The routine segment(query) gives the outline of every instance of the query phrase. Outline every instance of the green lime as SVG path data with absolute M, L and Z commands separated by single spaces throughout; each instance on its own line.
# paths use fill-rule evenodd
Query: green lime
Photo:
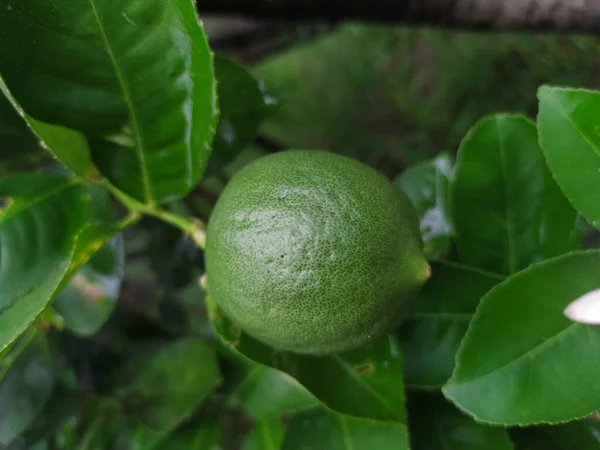
M 210 218 L 207 233 L 206 255 L 208 289 L 213 299 L 226 315 L 250 335 L 276 348 L 302 353 L 323 354 L 348 350 L 368 343 L 397 326 L 407 311 L 409 302 L 429 276 L 429 266 L 423 254 L 416 212 L 405 195 L 380 173 L 355 160 L 327 152 L 292 150 L 263 157 L 246 166 L 234 176 L 223 192 Z

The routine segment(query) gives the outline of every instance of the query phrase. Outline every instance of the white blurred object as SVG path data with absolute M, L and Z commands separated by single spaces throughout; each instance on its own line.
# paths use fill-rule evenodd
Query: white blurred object
M 564 312 L 565 315 L 571 320 L 581 323 L 587 324 L 600 325 L 600 289 L 596 289 L 583 295 L 568 305 Z

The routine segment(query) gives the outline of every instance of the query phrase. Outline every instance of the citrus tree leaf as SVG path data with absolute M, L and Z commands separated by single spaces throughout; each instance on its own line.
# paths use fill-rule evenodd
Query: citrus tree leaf
M 537 264 L 508 278 L 496 286 L 483 297 L 460 347 L 453 376 L 443 388 L 445 395 L 478 421 L 506 425 L 527 425 L 539 423 L 557 423 L 587 416 L 600 408 L 600 387 L 596 382 L 599 360 L 600 328 L 571 322 L 562 313 L 571 301 L 585 293 L 600 287 L 600 251 L 571 253 Z
M 522 429 L 514 429 L 511 434 L 518 450 L 596 450 L 600 449 L 600 424 L 596 417 L 591 417 L 581 420 L 553 426 L 545 426 L 533 427 Z
M 2 78 L 0 78 L 0 89 L 15 111 L 18 118 L 22 123 L 18 125 L 21 129 L 29 127 L 28 140 L 37 139 L 39 143 L 38 145 L 48 150 L 68 169 L 79 176 L 93 180 L 95 176 L 95 172 L 90 159 L 90 152 L 88 144 L 84 136 L 79 132 L 57 125 L 48 124 L 35 119 L 25 112 L 9 92 Z M 1 38 L 0 36 L 0 49 L 1 47 Z
M 288 374 L 274 369 L 259 365 L 253 365 L 245 379 L 239 386 L 237 391 L 244 409 L 255 419 L 264 419 L 280 415 L 287 412 L 293 412 L 314 407 L 318 404 L 313 397 Z
M 539 102 L 538 126 L 539 140 L 549 168 L 568 199 L 584 218 L 596 227 L 600 228 L 600 208 L 594 194 L 600 187 L 600 139 L 597 116 L 600 111 L 600 92 L 544 86 L 538 92 Z
M 248 362 L 253 362 L 285 372 L 294 378 L 326 407 L 344 414 L 378 420 L 389 420 L 405 424 L 406 416 L 404 406 L 404 391 L 402 383 L 402 358 L 400 346 L 395 336 L 391 335 L 363 348 L 350 352 L 320 357 L 308 356 L 276 350 L 263 344 L 244 333 L 219 311 L 213 300 L 208 295 L 207 300 L 212 325 L 217 335 L 234 353 Z
M 214 59 L 215 74 L 218 84 L 218 98 L 220 110 L 220 118 L 213 144 L 213 151 L 209 164 L 210 170 L 218 169 L 231 161 L 251 142 L 258 130 L 259 125 L 273 108 L 275 102 L 273 98 L 266 94 L 262 85 L 242 66 L 220 55 L 216 55 Z
M 578 248 L 580 237 L 577 214 L 562 193 L 547 167 L 542 152 L 539 147 L 535 125 L 522 116 L 497 115 L 483 119 L 471 129 L 463 141 L 458 152 L 453 182 L 451 184 L 451 211 L 461 263 L 508 275 L 533 264 Z
M 122 377 L 125 381 L 120 393 L 137 417 L 146 425 L 165 436 L 183 422 L 215 387 L 220 384 L 221 380 L 214 351 L 206 342 L 198 338 L 187 338 L 141 352 L 132 358 L 130 365 Z
M 0 176 L 8 174 L 14 171 L 19 171 L 38 166 L 51 160 L 49 153 L 45 152 L 34 135 L 6 97 L 0 93 Z
M 73 180 L 63 176 L 51 174 L 32 174 L 9 176 L 0 179 L 0 196 L 9 199 L 0 219 L 0 255 L 4 257 L 0 262 L 0 284 L 3 288 L 0 292 L 0 352 L 5 349 L 22 333 L 44 308 L 57 289 L 69 268 L 76 237 L 85 223 L 88 206 L 84 189 L 74 184 Z
M 431 262 L 432 275 L 414 302 L 410 315 L 402 325 L 398 333 L 404 354 L 405 382 L 409 388 L 432 389 L 440 388 L 451 376 L 455 365 L 455 356 L 465 332 L 481 298 L 496 284 L 504 278 L 502 277 L 465 266 L 441 262 Z
M 136 199 L 150 204 L 170 200 L 185 195 L 199 180 L 207 164 L 218 113 L 211 53 L 192 0 L 127 0 L 119 2 L 108 0 L 71 1 L 59 0 L 33 3 L 12 2 L 0 14 L 0 72 L 13 95 L 27 113 L 36 119 L 74 129 L 94 137 L 91 157 L 103 174 L 114 184 Z
M 330 450 L 366 449 L 375 450 L 409 450 L 408 435 L 405 425 L 394 422 L 382 422 L 356 418 L 322 410 L 295 415 L 289 423 L 282 450 L 301 450 L 309 448 L 326 448 Z
M 457 409 L 440 395 L 419 393 L 410 395 L 408 400 L 411 450 L 430 450 L 434 449 L 455 450 L 513 450 L 513 445 L 505 429 L 498 427 L 491 427 L 477 423 Z
M 54 377 L 52 360 L 45 342 L 41 336 L 37 335 L 34 339 L 17 358 L 0 382 L 0 447 L 5 448 L 32 425 L 44 408 L 51 395 L 54 383 Z
M 76 183 L 72 178 L 59 174 L 36 172 L 0 177 L 0 197 L 5 198 L 7 204 L 0 217 L 0 301 L 0 355 L 26 330 L 79 267 L 87 262 L 90 256 L 119 231 L 118 227 L 89 221 L 94 215 L 91 209 L 92 198 L 86 188 Z
M 59 293 L 52 305 L 54 309 L 62 318 L 66 329 L 80 336 L 90 336 L 96 333 L 106 321 L 114 309 L 119 295 L 124 272 L 124 248 L 122 236 L 119 235 L 110 240 L 107 244 L 91 257 L 90 261 L 77 272 L 66 287 Z
M 196 450 L 220 450 L 218 443 L 221 431 L 219 425 L 214 423 L 201 423 L 191 426 L 187 426 L 172 433 L 156 447 L 156 450 L 171 450 L 175 449 Z
M 268 419 L 264 419 L 257 421 L 244 441 L 242 448 L 242 450 L 280 450 L 283 442 L 285 432 L 284 427 L 280 419 L 276 417 Z
M 408 196 L 420 217 L 420 228 L 423 240 L 425 254 L 431 257 L 437 256 L 447 248 L 453 235 L 452 227 L 448 215 L 448 206 L 447 202 L 448 188 L 452 174 L 453 163 L 448 153 L 443 153 L 429 161 L 412 166 L 405 170 L 394 180 L 394 184 L 400 188 Z

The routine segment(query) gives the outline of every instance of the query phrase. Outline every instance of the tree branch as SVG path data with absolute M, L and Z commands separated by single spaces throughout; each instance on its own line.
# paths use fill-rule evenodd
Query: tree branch
M 199 12 L 233 15 L 264 19 L 293 20 L 320 20 L 336 22 L 347 20 L 355 20 L 474 29 L 519 29 L 552 30 L 596 32 L 600 30 L 600 1 L 596 0 L 326 0 L 203 0 L 199 2 Z

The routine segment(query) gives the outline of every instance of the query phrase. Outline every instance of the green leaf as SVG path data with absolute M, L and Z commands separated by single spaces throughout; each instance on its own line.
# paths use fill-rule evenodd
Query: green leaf
M 23 170 L 35 167 L 51 160 L 50 155 L 44 151 L 39 142 L 23 120 L 5 96 L 0 93 L 0 175 L 5 175 L 11 172 Z
M 279 450 L 283 442 L 285 431 L 282 423 L 279 418 L 275 417 L 275 418 L 261 420 L 256 423 L 244 441 L 242 448 L 242 450 Z
M 1 210 L 0 223 L 0 274 L 0 355 L 26 330 L 78 268 L 109 239 L 120 230 L 107 224 L 89 223 L 94 215 L 90 207 L 92 197 L 86 188 L 75 183 L 74 179 L 58 174 L 38 172 L 9 176 L 0 178 L 0 197 L 8 198 L 8 206 Z
M 127 381 L 120 394 L 135 412 L 142 422 L 151 428 L 166 435 L 184 421 L 204 399 L 210 391 L 220 384 L 221 380 L 214 351 L 207 343 L 198 338 L 186 338 L 161 346 L 156 349 L 141 352 L 132 359 L 128 371 L 121 377 Z
M 231 162 L 247 145 L 251 143 L 258 130 L 260 124 L 274 107 L 274 99 L 265 93 L 263 87 L 246 69 L 234 62 L 217 54 L 214 59 L 215 75 L 218 82 L 218 97 L 220 109 L 220 119 L 213 143 L 213 152 L 209 164 L 209 170 L 217 169 Z
M 406 417 L 404 406 L 404 391 L 402 383 L 402 357 L 399 344 L 395 336 L 390 335 L 370 345 L 352 352 L 321 357 L 307 356 L 273 349 L 245 334 L 220 312 L 212 299 L 208 295 L 207 300 L 212 325 L 219 338 L 237 355 L 249 363 L 253 362 L 285 372 L 294 378 L 326 407 L 351 416 L 405 423 Z
M 0 90 L 9 101 L 20 117 L 19 120 L 23 121 L 30 129 L 33 135 L 37 136 L 40 146 L 50 151 L 65 167 L 81 177 L 93 180 L 95 177 L 95 172 L 90 160 L 90 152 L 87 141 L 81 133 L 56 125 L 48 124 L 35 119 L 25 112 L 10 93 L 1 77 L 0 78 Z
M 287 412 L 293 412 L 314 407 L 317 405 L 313 397 L 308 394 L 305 389 L 300 386 L 297 381 L 287 374 L 274 369 L 255 364 L 237 390 L 242 404 L 247 412 L 255 419 L 263 419 L 268 417 L 277 416 Z
M 100 170 L 111 182 L 134 198 L 149 204 L 167 201 L 185 195 L 200 179 L 207 164 L 218 113 L 211 53 L 197 15 L 194 2 L 190 0 L 126 0 L 119 2 L 108 0 L 92 0 L 84 1 L 58 0 L 32 3 L 11 2 L 0 10 L 0 71 L 9 89 L 26 112 L 36 119 L 74 129 L 96 138 L 92 143 L 92 158 Z
M 594 194 L 600 189 L 600 137 L 599 130 L 600 92 L 575 89 L 569 89 L 544 86 L 538 91 L 539 105 L 538 126 L 539 140 L 549 168 L 568 199 L 584 218 L 596 227 L 600 228 L 600 207 Z
M 409 414 L 411 450 L 431 450 L 435 449 L 452 450 L 513 450 L 513 445 L 505 429 L 497 427 L 491 427 L 477 423 L 450 404 L 441 395 L 418 394 L 409 396 Z
M 0 383 L 0 447 L 7 446 L 33 424 L 44 408 L 51 394 L 54 383 L 54 378 L 52 362 L 48 349 L 40 335 L 28 346 L 11 367 Z
M 289 425 L 282 448 L 282 450 L 303 450 L 309 448 L 335 450 L 364 449 L 375 450 L 409 450 L 408 435 L 405 425 L 393 422 L 381 422 L 351 417 L 324 411 L 318 411 L 300 414 L 293 417 Z
M 192 427 L 186 427 L 177 430 L 166 439 L 160 443 L 156 450 L 176 450 L 180 449 L 184 450 L 219 450 L 218 443 L 221 431 L 218 424 L 210 423 L 204 423 L 200 424 L 196 424 Z
M 600 449 L 600 424 L 597 418 L 590 417 L 585 419 L 554 426 L 544 426 L 521 429 L 514 429 L 511 434 L 519 450 L 596 450 Z
M 22 333 L 44 308 L 57 289 L 69 268 L 76 237 L 85 223 L 88 205 L 84 189 L 74 184 L 73 180 L 59 175 L 34 173 L 0 178 L 0 196 L 9 198 L 9 206 L 4 209 L 0 218 L 0 254 L 3 258 L 0 262 L 0 284 L 2 288 L 0 295 L 0 353 Z
M 580 234 L 577 215 L 552 178 L 538 144 L 536 128 L 533 123 L 521 116 L 496 115 L 484 119 L 474 126 L 462 142 L 457 157 L 454 178 L 451 184 L 451 209 L 459 254 L 462 263 L 499 273 L 508 274 L 516 272 L 532 264 L 579 248 Z
M 600 364 L 600 328 L 571 322 L 563 314 L 565 307 L 572 301 L 587 292 L 600 288 L 600 251 L 571 253 L 533 266 L 510 277 L 493 288 L 482 300 L 470 325 L 457 356 L 457 365 L 452 377 L 443 389 L 445 395 L 478 421 L 506 425 L 526 425 L 540 423 L 557 423 L 587 416 L 600 408 L 600 386 L 597 382 L 597 369 Z
M 433 389 L 441 387 L 451 376 L 455 365 L 455 356 L 465 332 L 481 298 L 496 284 L 504 278 L 468 267 L 442 262 L 431 262 L 432 275 L 413 304 L 411 313 L 399 330 L 399 336 L 403 348 L 406 385 L 412 388 Z
M 87 264 L 82 267 L 69 283 L 58 295 L 52 305 L 56 312 L 63 318 L 65 328 L 75 334 L 82 336 L 90 336 L 96 333 L 109 317 L 115 306 L 120 293 L 124 264 L 124 248 L 122 236 L 116 236 L 95 254 Z
M 453 235 L 452 226 L 448 218 L 448 207 L 447 202 L 449 182 L 452 176 L 452 160 L 448 154 L 443 153 L 431 160 L 411 167 L 405 170 L 394 180 L 394 184 L 400 188 L 408 196 L 420 216 L 420 228 L 423 240 L 425 254 L 434 257 L 446 250 Z

